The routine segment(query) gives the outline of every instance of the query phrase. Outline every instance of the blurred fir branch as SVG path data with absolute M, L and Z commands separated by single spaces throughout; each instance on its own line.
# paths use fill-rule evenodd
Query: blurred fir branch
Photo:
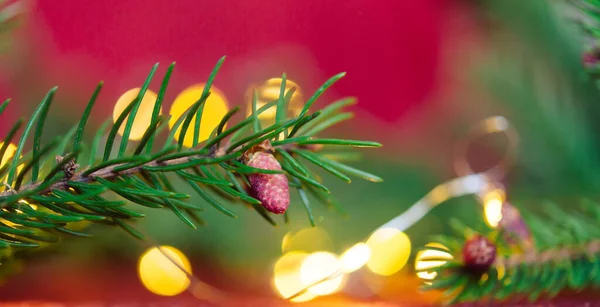
M 502 208 L 502 219 L 498 229 L 491 229 L 479 218 L 470 228 L 455 220 L 451 224 L 460 236 L 438 236 L 432 239 L 448 248 L 438 248 L 439 252 L 450 253 L 454 258 L 430 257 L 425 261 L 442 261 L 443 265 L 435 269 L 428 268 L 423 271 L 438 274 L 424 289 L 444 290 L 451 303 L 530 299 L 535 301 L 545 298 L 551 298 L 568 289 L 579 290 L 600 285 L 600 228 L 596 225 L 600 214 L 600 206 L 596 200 L 599 186 L 600 155 L 600 123 L 596 118 L 600 113 L 596 63 L 590 66 L 582 56 L 597 40 L 600 2 L 595 0 L 578 0 L 554 1 L 486 0 L 481 8 L 494 25 L 496 33 L 489 38 L 494 41 L 496 62 L 485 68 L 483 79 L 493 98 L 506 107 L 506 116 L 521 134 L 520 153 L 514 171 L 517 175 L 510 178 L 511 202 L 526 203 L 539 202 L 539 196 L 557 201 L 543 202 L 536 212 L 525 212 L 522 206 L 511 213 L 507 212 L 512 206 L 505 201 Z M 474 270 L 467 256 L 472 250 L 467 247 L 481 233 L 493 244 L 495 261 L 482 270 Z M 558 206 L 559 200 L 587 198 L 575 207 L 571 203 Z M 526 241 L 522 233 L 530 233 Z M 535 243 L 530 246 L 525 241 Z
M 235 108 L 225 115 L 206 141 L 200 142 L 200 123 L 211 86 L 225 58 L 218 61 L 209 77 L 201 97 L 178 118 L 174 127 L 165 130 L 169 118 L 159 114 L 174 65 L 169 65 L 153 108 L 152 119 L 139 143 L 129 140 L 135 117 L 146 91 L 159 65 L 153 67 L 137 96 L 123 111 L 110 127 L 106 125 L 98 129 L 91 143 L 84 142 L 84 135 L 102 84 L 97 86 L 79 122 L 68 135 L 56 137 L 47 143 L 42 142 L 45 120 L 50 110 L 56 88 L 50 90 L 27 122 L 18 120 L 4 139 L 0 152 L 0 159 L 6 155 L 8 146 L 23 127 L 15 153 L 8 163 L 0 168 L 0 176 L 7 188 L 0 195 L 0 254 L 6 258 L 18 252 L 57 242 L 64 236 L 87 237 L 91 236 L 78 226 L 83 222 L 117 226 L 140 239 L 144 236 L 129 223 L 145 216 L 130 205 L 170 210 L 184 223 L 192 228 L 204 223 L 198 213 L 204 209 L 199 204 L 185 201 L 191 196 L 176 191 L 175 187 L 183 183 L 190 186 L 208 205 L 230 217 L 236 217 L 235 213 L 224 205 L 224 201 L 238 202 L 255 210 L 268 222 L 275 225 L 273 217 L 266 209 L 265 199 L 257 198 L 257 188 L 251 183 L 253 175 L 278 176 L 282 174 L 289 180 L 289 189 L 296 189 L 300 195 L 315 194 L 326 206 L 334 203 L 329 190 L 305 162 L 322 169 L 347 182 L 354 176 L 378 183 L 381 178 L 345 164 L 343 157 L 349 152 L 343 149 L 354 147 L 380 147 L 380 143 L 365 141 L 319 138 L 317 134 L 351 116 L 343 108 L 354 103 L 355 99 L 343 99 L 317 111 L 311 111 L 312 104 L 330 87 L 346 74 L 341 73 L 328 80 L 310 97 L 297 117 L 287 118 L 287 106 L 294 90 L 285 91 L 285 73 L 279 98 L 257 109 L 255 96 L 252 115 L 232 124 L 239 108 Z M 282 166 L 278 169 L 248 165 L 242 157 L 259 147 Z M 273 107 L 277 108 L 277 121 L 269 127 L 261 127 L 258 115 Z M 314 225 L 310 200 L 306 197 L 300 197 L 310 220 Z M 191 133 L 194 137 L 193 148 L 184 147 L 185 136 Z M 9 104 L 8 99 L 0 107 L 0 115 Z M 118 136 L 120 127 L 124 127 L 120 141 Z M 164 143 L 158 144 L 159 137 L 164 138 Z M 27 143 L 33 144 L 28 152 Z
M 600 96 L 594 80 L 587 75 L 581 62 L 583 46 L 573 28 L 564 22 L 563 15 L 559 15 L 560 9 L 544 1 L 500 1 L 490 0 L 485 10 L 505 34 L 491 36 L 489 40 L 494 40 L 495 53 L 491 55 L 496 58 L 484 70 L 482 79 L 495 100 L 507 108 L 507 117 L 520 133 L 522 139 L 517 169 L 528 176 L 525 180 L 535 179 L 543 193 L 551 191 L 559 192 L 565 177 L 575 180 L 569 190 L 576 186 L 582 190 L 594 191 L 598 186 L 597 174 L 600 169 L 599 149 L 600 139 L 595 131 L 600 131 L 600 122 L 595 118 L 600 112 Z
M 518 208 L 523 214 L 524 220 L 531 230 L 536 249 L 528 250 L 516 245 L 515 241 L 507 240 L 506 230 L 494 230 L 481 223 L 472 228 L 456 220 L 450 222 L 457 235 L 444 235 L 431 238 L 448 248 L 434 248 L 442 253 L 420 260 L 427 262 L 441 261 L 445 264 L 433 269 L 429 268 L 420 271 L 439 274 L 430 284 L 423 286 L 425 290 L 444 290 L 451 303 L 512 300 L 513 301 L 527 300 L 533 302 L 554 297 L 564 290 L 580 291 L 590 287 L 600 286 L 600 228 L 595 222 L 600 216 L 600 205 L 585 199 L 576 210 L 563 209 L 556 204 L 550 203 L 546 204 L 546 212 L 540 215 L 523 212 L 523 208 Z M 464 246 L 474 237 L 482 233 L 497 249 L 494 263 L 484 271 L 476 272 L 464 261 Z M 448 260 L 443 253 L 462 256 Z M 431 250 L 431 246 L 423 248 Z

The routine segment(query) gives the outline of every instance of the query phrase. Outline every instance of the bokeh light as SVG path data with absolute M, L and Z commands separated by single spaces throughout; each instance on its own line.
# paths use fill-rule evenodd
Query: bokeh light
M 369 238 L 366 243 L 371 251 L 371 256 L 366 266 L 374 273 L 379 275 L 386 276 L 392 275 L 402 269 L 407 262 L 409 258 L 411 250 L 411 243 L 409 238 L 406 234 L 395 228 L 382 228 L 375 231 Z
M 416 273 L 418 277 L 424 280 L 429 281 L 433 280 L 437 276 L 437 272 L 433 271 L 427 271 L 441 266 L 447 263 L 447 261 L 453 259 L 453 257 L 445 246 L 439 243 L 434 243 L 425 244 L 425 248 L 429 247 L 430 249 L 425 249 L 417 253 L 415 260 L 415 270 L 420 271 Z M 447 252 L 439 250 L 440 249 L 446 250 Z
M 364 243 L 358 243 L 350 248 L 341 255 L 340 260 L 343 272 L 348 273 L 353 272 L 363 267 L 369 260 L 371 256 L 371 251 L 368 245 Z
M 494 189 L 484 195 L 483 199 L 484 209 L 485 218 L 488 225 L 493 228 L 497 227 L 499 223 L 502 219 L 502 206 L 505 199 L 505 195 L 503 190 L 499 189 Z
M 247 114 L 248 116 L 252 114 L 252 101 L 254 90 L 257 94 L 257 109 L 259 109 L 268 103 L 276 100 L 279 98 L 282 81 L 282 78 L 272 78 L 267 80 L 263 83 L 257 86 L 251 86 L 246 94 L 247 106 Z M 287 116 L 291 117 L 299 115 L 303 106 L 303 99 L 300 87 L 293 80 L 286 79 L 285 93 L 295 87 L 295 91 L 288 104 L 288 109 Z M 275 123 L 276 113 L 277 109 L 275 105 L 259 115 L 259 119 L 262 125 L 269 126 Z
M 211 94 L 207 99 L 205 103 L 201 119 L 200 128 L 199 142 L 207 140 L 215 128 L 218 127 L 219 123 L 229 110 L 227 100 L 224 94 L 213 85 L 210 90 Z M 205 84 L 196 84 L 187 88 L 178 95 L 172 105 L 169 112 L 171 116 L 169 123 L 169 128 L 172 129 L 179 118 L 195 103 L 199 100 L 204 89 Z M 183 145 L 189 148 L 193 146 L 194 132 L 194 128 L 197 119 L 195 115 L 184 137 Z M 182 126 L 179 126 L 175 134 L 176 139 L 179 140 L 179 134 Z
M 161 246 L 161 248 L 155 247 L 148 249 L 140 258 L 138 265 L 138 271 L 140 279 L 145 287 L 150 291 L 158 295 L 167 296 L 172 296 L 177 295 L 186 290 L 190 283 L 189 276 L 171 261 L 174 261 L 191 275 L 191 266 L 189 261 L 183 253 L 174 247 L 168 246 Z M 166 253 L 169 257 L 165 256 Z
M 300 271 L 305 260 L 309 255 L 308 253 L 300 252 L 292 252 L 284 255 L 276 262 L 274 270 L 274 276 L 273 283 L 275 288 L 282 298 L 287 298 L 297 293 L 306 287 L 301 278 Z M 290 300 L 293 302 L 302 302 L 311 300 L 317 297 L 317 295 L 311 292 L 306 291 L 306 292 Z
M 145 93 L 140 104 L 134 120 L 132 128 L 129 137 L 130 140 L 140 140 L 150 124 L 152 120 L 152 115 L 156 100 L 157 100 L 157 94 L 148 89 Z M 115 122 L 128 105 L 137 97 L 141 89 L 139 88 L 136 88 L 129 90 L 119 97 L 113 109 L 113 122 Z M 118 131 L 119 135 L 123 135 L 126 124 L 129 118 L 128 115 Z
M 301 280 L 305 286 L 317 283 L 309 288 L 308 291 L 317 295 L 328 295 L 336 292 L 342 287 L 345 275 L 340 274 L 330 279 L 318 282 L 340 271 L 341 267 L 341 263 L 336 255 L 328 252 L 317 252 L 311 254 L 303 261 L 300 273 Z
M 333 241 L 327 232 L 323 229 L 319 227 L 311 227 L 300 230 L 296 233 L 287 233 L 282 242 L 282 248 L 283 252 L 298 251 L 310 252 L 331 250 L 333 247 Z
M 11 143 L 9 143 L 5 152 L 0 162 L 0 168 L 4 166 L 8 163 L 11 163 L 15 153 L 17 149 L 17 146 Z M 0 180 L 4 183 L 7 179 L 8 174 L 5 174 Z M 23 164 L 22 164 L 17 167 L 17 171 L 20 172 L 24 166 Z M 0 147 L 1 147 L 5 144 L 2 142 L 0 142 Z M 3 189 L 3 187 L 0 187 L 1 188 Z M 20 158 L 22 157 L 21 155 Z

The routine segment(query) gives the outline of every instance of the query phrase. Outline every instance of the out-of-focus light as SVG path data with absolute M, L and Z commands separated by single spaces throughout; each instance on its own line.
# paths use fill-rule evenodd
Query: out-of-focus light
M 506 272 L 504 264 L 500 262 L 496 265 L 497 275 L 497 279 L 500 280 L 503 278 L 504 278 Z
M 28 206 L 32 209 L 35 210 L 37 210 L 37 205 L 31 204 L 30 204 L 25 200 L 22 199 L 18 201 L 19 205 L 18 209 L 14 210 L 18 213 L 22 214 L 24 213 L 21 209 L 20 211 L 21 206 Z M 12 222 L 8 220 L 1 218 L 0 217 L 0 222 L 1 222 L 7 226 L 10 227 L 18 227 L 21 225 Z M 8 210 L 4 209 L 2 210 L 6 211 Z
M 210 95 L 206 100 L 202 114 L 200 126 L 200 134 L 198 140 L 200 142 L 207 140 L 215 128 L 217 128 L 220 122 L 229 110 L 227 100 L 224 94 L 215 86 L 211 86 Z M 178 95 L 173 103 L 169 112 L 171 116 L 169 123 L 169 128 L 172 129 L 179 118 L 195 103 L 199 100 L 204 89 L 205 84 L 196 84 L 187 88 Z M 183 145 L 188 148 L 193 146 L 194 132 L 195 123 L 197 119 L 195 114 L 193 118 L 184 138 Z M 179 139 L 181 124 L 174 135 L 178 141 Z
M 428 195 L 429 201 L 433 204 L 438 204 L 443 202 L 447 200 L 451 197 L 451 192 L 448 186 L 444 185 L 442 185 L 435 187 Z
M 20 199 L 18 202 L 20 206 L 29 206 L 31 209 L 36 210 L 37 210 L 37 205 L 33 204 L 31 204 L 25 200 L 24 199 Z M 21 210 L 17 209 L 19 210 L 16 211 L 22 213 Z
M 301 280 L 305 286 L 318 283 L 308 289 L 308 291 L 317 295 L 328 295 L 334 293 L 339 290 L 342 286 L 345 277 L 342 273 L 326 281 L 318 282 L 337 272 L 341 269 L 341 264 L 336 255 L 328 252 L 317 252 L 311 254 L 303 261 L 300 272 Z
M 502 219 L 502 206 L 504 202 L 505 196 L 504 191 L 500 189 L 495 189 L 485 194 L 483 198 L 485 218 L 488 225 L 493 228 L 497 227 L 499 223 Z
M 305 228 L 294 234 L 289 233 L 284 238 L 282 245 L 283 252 L 296 251 L 313 252 L 318 251 L 331 250 L 333 246 L 332 239 L 324 229 L 317 227 L 311 227 L 309 228 Z
M 0 167 L 4 166 L 7 163 L 12 159 L 15 153 L 17 148 L 14 144 L 10 143 L 9 143 L 0 163 Z M 1 147 L 5 144 L 2 142 L 0 142 L 0 147 Z
M 191 266 L 189 261 L 183 253 L 174 247 L 168 246 L 161 246 L 161 248 L 155 247 L 147 250 L 140 258 L 138 265 L 138 271 L 141 281 L 148 290 L 158 295 L 167 296 L 174 296 L 186 290 L 190 283 L 190 281 L 186 273 L 182 271 L 179 267 L 172 262 L 172 260 L 191 274 Z M 169 256 L 165 256 L 163 252 Z
M 348 273 L 353 272 L 363 267 L 369 260 L 371 256 L 371 251 L 368 245 L 364 243 L 358 243 L 350 248 L 341 255 L 340 260 L 343 272 Z
M 9 144 L 0 162 L 0 167 L 4 167 L 7 163 L 11 163 L 17 148 L 14 144 L 10 143 Z M 22 164 L 17 167 L 17 171 L 20 172 L 24 166 L 23 164 Z M 8 175 L 4 175 L 0 180 L 2 181 L 6 181 Z M 0 147 L 1 147 L 5 144 L 2 142 L 0 142 Z M 3 189 L 5 187 L 0 186 L 0 189 Z
M 448 250 L 444 245 L 437 243 L 430 243 L 425 245 L 425 247 L 436 248 L 438 249 L 426 249 L 418 252 L 415 259 L 415 270 L 420 271 L 416 273 L 418 277 L 424 280 L 429 281 L 433 280 L 437 276 L 437 272 L 433 271 L 424 271 L 426 270 L 433 269 L 441 266 L 445 264 L 449 260 L 453 259 L 452 255 L 448 252 L 441 251 L 440 249 Z
M 399 271 L 407 262 L 409 258 L 411 249 L 411 243 L 409 238 L 406 234 L 395 228 L 382 228 L 374 232 L 369 238 L 366 243 L 371 251 L 371 256 L 367 263 L 367 266 L 373 273 L 384 276 L 389 276 Z
M 280 94 L 280 90 L 282 82 L 282 78 L 272 78 L 259 85 L 250 87 L 247 93 L 247 114 L 248 116 L 252 114 L 252 103 L 254 90 L 257 94 L 257 109 L 259 109 L 268 103 L 269 103 L 278 99 Z M 303 106 L 303 100 L 301 90 L 297 83 L 286 78 L 285 94 L 294 87 L 295 91 L 290 100 L 287 107 L 288 109 L 286 116 L 295 116 L 299 115 Z M 265 126 L 269 126 L 275 123 L 276 112 L 277 108 L 274 105 L 259 115 L 260 122 Z
M 301 269 L 305 260 L 309 255 L 308 253 L 300 252 L 292 252 L 284 255 L 276 262 L 274 270 L 274 276 L 273 283 L 275 288 L 281 297 L 287 298 L 306 288 L 307 284 L 303 283 L 301 276 Z M 293 302 L 303 302 L 311 300 L 317 297 L 317 295 L 311 292 L 308 291 L 290 300 Z
M 157 94 L 148 89 L 145 93 L 140 104 L 134 120 L 132 128 L 129 137 L 130 140 L 140 140 L 143 136 L 151 122 L 153 110 L 157 99 Z M 119 97 L 113 109 L 113 122 L 115 122 L 130 103 L 136 98 L 140 91 L 140 88 L 136 88 L 129 90 Z M 126 124 L 129 118 L 128 115 L 118 131 L 119 135 L 123 135 Z
M 282 244 L 281 249 L 282 247 L 282 252 L 286 252 L 285 251 L 290 249 L 289 247 L 291 240 L 293 236 L 293 233 L 291 232 L 289 232 L 285 234 L 282 240 Z

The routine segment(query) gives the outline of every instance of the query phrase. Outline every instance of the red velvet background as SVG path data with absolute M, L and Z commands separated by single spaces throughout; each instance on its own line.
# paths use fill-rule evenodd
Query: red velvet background
M 44 42 L 44 61 L 52 71 L 50 80 L 69 86 L 74 83 L 88 85 L 87 94 L 98 79 L 106 80 L 109 95 L 115 95 L 142 82 L 152 64 L 162 62 L 164 66 L 172 61 L 177 61 L 175 88 L 205 80 L 209 71 L 220 56 L 227 55 L 228 59 L 216 84 L 236 97 L 241 87 L 232 82 L 242 67 L 259 72 L 262 66 L 277 66 L 267 69 L 268 78 L 286 71 L 291 78 L 301 79 L 310 92 L 328 77 L 342 71 L 348 71 L 347 79 L 335 86 L 335 92 L 359 97 L 364 108 L 381 120 L 392 122 L 398 120 L 409 107 L 423 102 L 434 86 L 439 57 L 439 45 L 445 5 L 441 0 L 406 1 L 402 0 L 313 0 L 295 1 L 273 0 L 225 0 L 217 1 L 195 0 L 107 0 L 99 1 L 39 0 L 35 6 L 33 22 L 39 40 Z M 258 72 L 248 78 L 263 77 Z M 252 61 L 256 62 L 249 68 L 246 64 Z

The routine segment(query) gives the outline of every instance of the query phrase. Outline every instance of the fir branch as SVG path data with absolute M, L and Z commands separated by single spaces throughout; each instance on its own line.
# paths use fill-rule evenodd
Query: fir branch
M 299 116 L 291 118 L 285 116 L 293 91 L 282 88 L 278 99 L 258 109 L 254 100 L 252 115 L 226 128 L 238 113 L 236 107 L 225 115 L 207 140 L 200 142 L 199 137 L 203 106 L 210 94 L 210 86 L 225 58 L 221 58 L 211 73 L 201 96 L 191 107 L 178 118 L 166 137 L 162 149 L 155 151 L 154 147 L 169 119 L 159 115 L 174 64 L 168 67 L 152 112 L 152 119 L 140 141 L 135 144 L 128 139 L 143 96 L 158 68 L 158 64 L 153 66 L 138 95 L 112 123 L 108 121 L 96 132 L 90 147 L 86 146 L 84 135 L 95 103 L 102 89 L 102 82 L 97 86 L 90 99 L 79 122 L 62 138 L 44 145 L 41 138 L 56 88 L 48 93 L 26 124 L 13 157 L 0 171 L 1 175 L 7 175 L 7 189 L 0 193 L 0 249 L 9 247 L 26 249 L 40 246 L 37 242 L 55 242 L 57 237 L 64 235 L 87 237 L 88 233 L 67 229 L 71 222 L 86 221 L 117 226 L 139 239 L 144 237 L 127 223 L 145 216 L 133 210 L 130 204 L 171 211 L 184 223 L 192 228 L 204 223 L 197 214 L 203 207 L 185 202 L 191 195 L 175 191 L 171 177 L 183 179 L 196 194 L 210 206 L 230 217 L 237 217 L 235 213 L 212 194 L 220 195 L 229 200 L 246 204 L 272 225 L 277 224 L 252 192 L 250 176 L 285 176 L 298 191 L 311 223 L 315 224 L 307 192 L 315 194 L 314 188 L 324 191 L 317 199 L 327 204 L 334 203 L 326 186 L 295 157 L 301 156 L 319 168 L 349 182 L 349 175 L 361 177 L 371 181 L 381 181 L 377 177 L 316 154 L 327 146 L 362 147 L 380 147 L 379 143 L 362 141 L 316 138 L 314 129 L 304 129 L 325 113 L 332 118 L 347 117 L 342 109 L 347 103 L 336 103 L 331 107 L 309 114 L 309 108 L 324 91 L 344 75 L 339 74 L 327 81 L 309 100 Z M 278 163 L 283 164 L 282 169 L 266 169 L 246 164 L 242 157 L 257 150 L 264 150 L 264 144 L 274 144 L 268 151 Z M 263 128 L 258 122 L 258 115 L 271 107 L 282 108 L 277 110 L 277 124 Z M 0 151 L 0 157 L 4 155 L 10 142 L 22 124 L 18 120 L 6 137 Z M 194 133 L 194 146 L 188 149 L 182 145 L 186 133 Z M 341 121 L 329 120 L 312 127 L 320 131 Z M 25 152 L 31 130 L 34 130 L 32 152 Z M 105 197 L 109 192 L 125 200 L 114 201 Z M 122 139 L 118 140 L 118 133 L 124 123 Z M 121 144 L 113 153 L 113 145 L 117 141 Z M 0 113 L 8 105 L 6 101 L 0 108 Z M 97 158 L 97 150 L 102 150 L 101 158 Z M 189 129 L 195 116 L 194 129 Z M 280 135 L 292 128 L 292 133 Z
M 423 269 L 422 271 L 437 272 L 437 277 L 423 288 L 427 290 L 445 290 L 450 303 L 479 301 L 483 299 L 501 301 L 508 298 L 515 299 L 521 298 L 536 301 L 542 297 L 554 297 L 566 289 L 577 290 L 600 286 L 600 227 L 596 225 L 595 220 L 600 212 L 600 208 L 597 203 L 583 202 L 582 208 L 575 212 L 567 212 L 552 204 L 546 204 L 544 215 L 523 214 L 523 218 L 531 230 L 535 243 L 535 248 L 528 248 L 521 244 L 517 244 L 506 235 L 510 228 L 497 230 L 481 226 L 474 230 L 455 221 L 451 222 L 459 236 L 436 236 L 434 240 L 449 248 L 440 250 L 454 256 L 452 260 L 431 257 L 420 261 L 449 261 L 445 264 L 435 269 Z M 464 261 L 463 250 L 464 243 L 479 232 L 494 242 L 497 248 L 496 261 L 485 271 L 473 272 Z

